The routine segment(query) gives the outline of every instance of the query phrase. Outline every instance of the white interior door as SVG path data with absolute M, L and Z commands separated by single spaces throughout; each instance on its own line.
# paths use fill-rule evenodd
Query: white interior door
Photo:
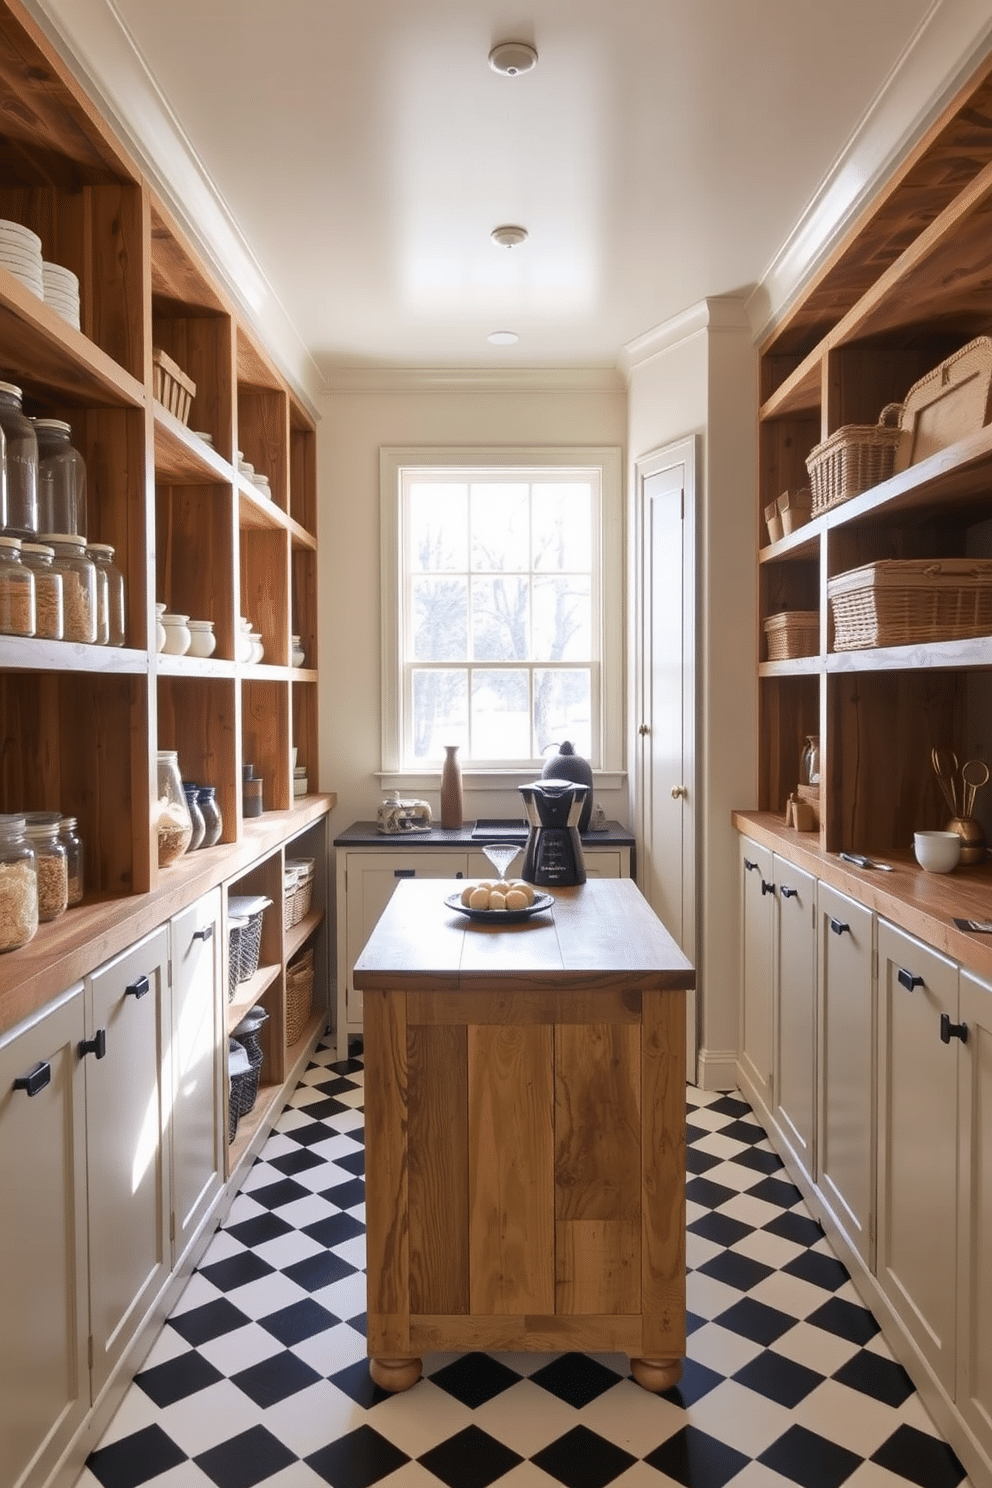
M 695 441 L 689 438 L 643 457 L 636 462 L 636 523 L 638 542 L 637 704 L 635 766 L 635 817 L 639 825 L 637 877 L 644 896 L 695 965 L 696 901 L 695 889 L 697 815 L 695 789 Z M 690 994 L 687 1004 L 687 1068 L 695 1079 L 696 1045 L 696 994 Z

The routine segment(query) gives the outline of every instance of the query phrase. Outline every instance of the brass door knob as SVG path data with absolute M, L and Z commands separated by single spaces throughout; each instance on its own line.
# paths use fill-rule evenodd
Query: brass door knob
M 649 725 L 642 723 L 639 727 L 638 731 L 640 736 L 645 736 L 649 734 L 650 730 Z
M 676 785 L 671 788 L 671 797 L 675 800 L 687 797 L 687 790 L 685 786 Z

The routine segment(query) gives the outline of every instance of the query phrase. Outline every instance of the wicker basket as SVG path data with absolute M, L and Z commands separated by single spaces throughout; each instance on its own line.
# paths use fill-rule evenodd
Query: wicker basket
M 834 649 L 838 651 L 951 640 L 992 635 L 992 560 L 883 560 L 837 576 L 827 584 L 834 627 Z
M 893 474 L 897 450 L 904 436 L 899 424 L 901 404 L 889 404 L 881 413 L 878 424 L 871 426 L 848 425 L 841 428 L 811 451 L 806 463 L 811 482 L 811 515 L 815 517 L 889 478 Z
M 291 928 L 299 921 L 296 912 L 296 900 L 298 880 L 298 870 L 287 863 L 284 872 L 283 924 L 285 929 Z
M 315 975 L 314 970 L 314 955 L 312 947 L 288 965 L 286 975 L 285 1018 L 285 1036 L 287 1048 L 293 1046 L 302 1037 L 312 1012 Z
M 159 349 L 153 349 L 153 396 L 183 423 L 187 423 L 193 398 L 196 392 L 196 385 L 166 353 Z
M 769 661 L 785 660 L 817 654 L 819 647 L 819 612 L 789 611 L 768 616 L 763 622 Z
M 294 916 L 293 923 L 296 924 L 303 920 L 310 911 L 312 899 L 316 863 L 314 859 L 288 859 L 286 863 L 287 869 L 294 869 L 297 877 L 295 893 Z

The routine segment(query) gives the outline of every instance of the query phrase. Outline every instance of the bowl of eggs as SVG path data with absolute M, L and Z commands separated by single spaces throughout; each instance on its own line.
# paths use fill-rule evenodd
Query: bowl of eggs
M 459 892 L 447 896 L 445 902 L 450 908 L 473 919 L 496 923 L 507 923 L 528 919 L 551 908 L 554 902 L 553 896 L 535 889 L 533 885 L 521 879 L 471 882 Z

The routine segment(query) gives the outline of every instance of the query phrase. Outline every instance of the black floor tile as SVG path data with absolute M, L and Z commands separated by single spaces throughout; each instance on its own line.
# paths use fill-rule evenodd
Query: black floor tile
M 391 1397 L 371 1380 L 367 1359 L 362 1359 L 329 1376 L 331 1382 L 357 1404 L 367 1409 Z
M 433 1383 L 446 1391 L 468 1407 L 474 1409 L 492 1399 L 519 1381 L 522 1376 L 488 1353 L 474 1352 L 463 1356 L 444 1366 L 430 1376 Z
M 347 1180 L 320 1191 L 320 1196 L 330 1203 L 335 1204 L 340 1210 L 348 1210 L 365 1203 L 365 1186 L 364 1179 L 357 1179 Z M 337 1161 L 336 1166 L 343 1167 L 344 1163 Z
M 778 1215 L 761 1227 L 764 1231 L 797 1244 L 809 1247 L 824 1239 L 824 1233 L 819 1223 L 811 1217 L 800 1212 L 788 1211 Z
M 475 1426 L 469 1426 L 418 1457 L 417 1461 L 450 1488 L 486 1488 L 524 1460 L 520 1455 Z
M 735 1119 L 740 1119 L 751 1115 L 751 1109 L 747 1103 L 738 1097 L 727 1094 L 719 1097 L 703 1108 L 706 1110 Z
M 364 1150 L 358 1150 L 334 1158 L 335 1165 L 357 1176 L 363 1175 L 365 1170 L 365 1155 Z
M 228 1233 L 246 1247 L 258 1246 L 292 1232 L 293 1227 L 275 1213 L 267 1211 L 264 1213 L 231 1225 L 226 1229 Z
M 88 1457 L 87 1466 L 104 1488 L 135 1488 L 187 1460 L 187 1456 L 158 1425 L 151 1425 L 104 1447 L 99 1447 Z
M 717 1244 L 729 1247 L 753 1232 L 754 1227 L 723 1214 L 708 1212 L 690 1224 L 687 1228 L 692 1232 Z
M 694 1177 L 687 1180 L 686 1187 L 686 1200 L 709 1209 L 715 1209 L 737 1197 L 737 1191 L 703 1177 Z
M 835 1292 L 850 1279 L 849 1273 L 844 1265 L 834 1257 L 815 1251 L 805 1251 L 784 1265 L 781 1269 L 788 1274 L 809 1282 L 831 1292 Z
M 638 1460 L 622 1448 L 582 1426 L 578 1426 L 531 1457 L 533 1462 L 568 1488 L 605 1488 Z
M 901 1405 L 914 1391 L 914 1385 L 904 1368 L 897 1362 L 866 1349 L 862 1349 L 831 1376 L 836 1380 L 895 1408 Z
M 775 1152 L 756 1145 L 742 1150 L 734 1159 L 737 1164 L 749 1169 L 767 1174 L 772 1174 L 781 1171 L 783 1166 L 781 1160 Z
M 731 1122 L 720 1128 L 720 1135 L 740 1142 L 752 1146 L 766 1140 L 766 1135 L 763 1129 L 752 1121 L 740 1119 Z M 778 1166 L 782 1167 L 781 1160 L 777 1160 Z
M 713 1154 L 691 1146 L 686 1150 L 686 1169 L 688 1174 L 698 1176 L 721 1164 L 723 1159 Z
M 786 1332 L 796 1325 L 797 1319 L 791 1315 L 750 1298 L 746 1297 L 720 1314 L 715 1320 L 720 1325 L 766 1347 L 773 1343 Z
M 773 1268 L 752 1258 L 730 1250 L 723 1250 L 708 1260 L 698 1268 L 699 1272 L 743 1292 L 748 1291 L 773 1272 Z
M 135 1377 L 135 1382 L 152 1401 L 161 1409 L 209 1387 L 224 1377 L 206 1358 L 195 1349 L 191 1350 L 156 1366 L 141 1370 Z
M 290 1151 L 267 1159 L 269 1165 L 288 1177 L 321 1165 L 322 1158 L 308 1149 L 298 1147 Z
M 769 1176 L 748 1190 L 749 1196 L 757 1198 L 767 1203 L 774 1204 L 784 1210 L 789 1210 L 801 1202 L 801 1195 L 792 1183 L 785 1179 Z
M 865 1344 L 879 1332 L 879 1326 L 868 1309 L 860 1304 L 836 1297 L 832 1297 L 807 1317 L 807 1322 L 824 1329 L 853 1343 Z
M 355 1272 L 357 1268 L 339 1256 L 325 1251 L 305 1258 L 281 1269 L 283 1274 L 304 1289 L 312 1293 L 332 1284 L 346 1276 Z
M 365 1233 L 365 1227 L 350 1215 L 342 1212 L 325 1218 L 309 1225 L 304 1226 L 302 1232 L 319 1244 L 329 1249 Z
M 576 1353 L 568 1353 L 559 1356 L 533 1373 L 530 1380 L 579 1410 L 619 1383 L 621 1376 L 588 1355 Z
M 320 1333 L 335 1325 L 339 1319 L 311 1298 L 307 1298 L 257 1320 L 259 1324 L 288 1348 Z
M 282 1134 L 303 1148 L 309 1148 L 332 1139 L 335 1133 L 332 1128 L 317 1120 L 312 1120 L 296 1125 Z M 306 1115 L 306 1109 L 300 1113 Z
M 688 1409 L 723 1381 L 725 1376 L 693 1359 L 687 1357 L 683 1362 L 681 1377 L 677 1385 L 664 1392 L 664 1397 L 681 1408 Z
M 263 1410 L 309 1387 L 322 1378 L 318 1373 L 287 1349 L 282 1352 L 265 1359 L 231 1376 L 232 1381 Z
M 768 1348 L 736 1372 L 733 1377 L 737 1382 L 792 1410 L 824 1381 L 823 1375 Z
M 645 1457 L 644 1461 L 685 1488 L 723 1488 L 750 1460 L 746 1455 L 691 1425 L 686 1425 Z
M 274 1210 L 310 1196 L 312 1191 L 288 1178 L 252 1189 L 248 1196 L 263 1208 Z
M 309 1467 L 333 1488 L 370 1488 L 411 1459 L 370 1426 L 363 1425 L 355 1430 L 321 1448 L 304 1459 Z
M 263 1426 L 257 1426 L 235 1436 L 196 1456 L 193 1460 L 218 1488 L 250 1488 L 299 1460 L 281 1441 Z
M 251 1320 L 226 1298 L 219 1298 L 213 1301 L 172 1316 L 168 1319 L 168 1325 L 193 1347 L 198 1347 L 213 1339 L 247 1325 Z
M 757 1460 L 803 1488 L 839 1488 L 861 1464 L 862 1458 L 845 1448 L 798 1425 L 791 1427 L 764 1452 L 760 1454 Z
M 905 1423 L 872 1455 L 871 1460 L 922 1488 L 955 1488 L 966 1475 L 956 1455 L 946 1443 Z
M 273 1273 L 276 1268 L 252 1251 L 248 1250 L 240 1254 L 235 1254 L 215 1263 L 204 1265 L 201 1269 L 201 1274 L 221 1291 L 230 1292 Z

